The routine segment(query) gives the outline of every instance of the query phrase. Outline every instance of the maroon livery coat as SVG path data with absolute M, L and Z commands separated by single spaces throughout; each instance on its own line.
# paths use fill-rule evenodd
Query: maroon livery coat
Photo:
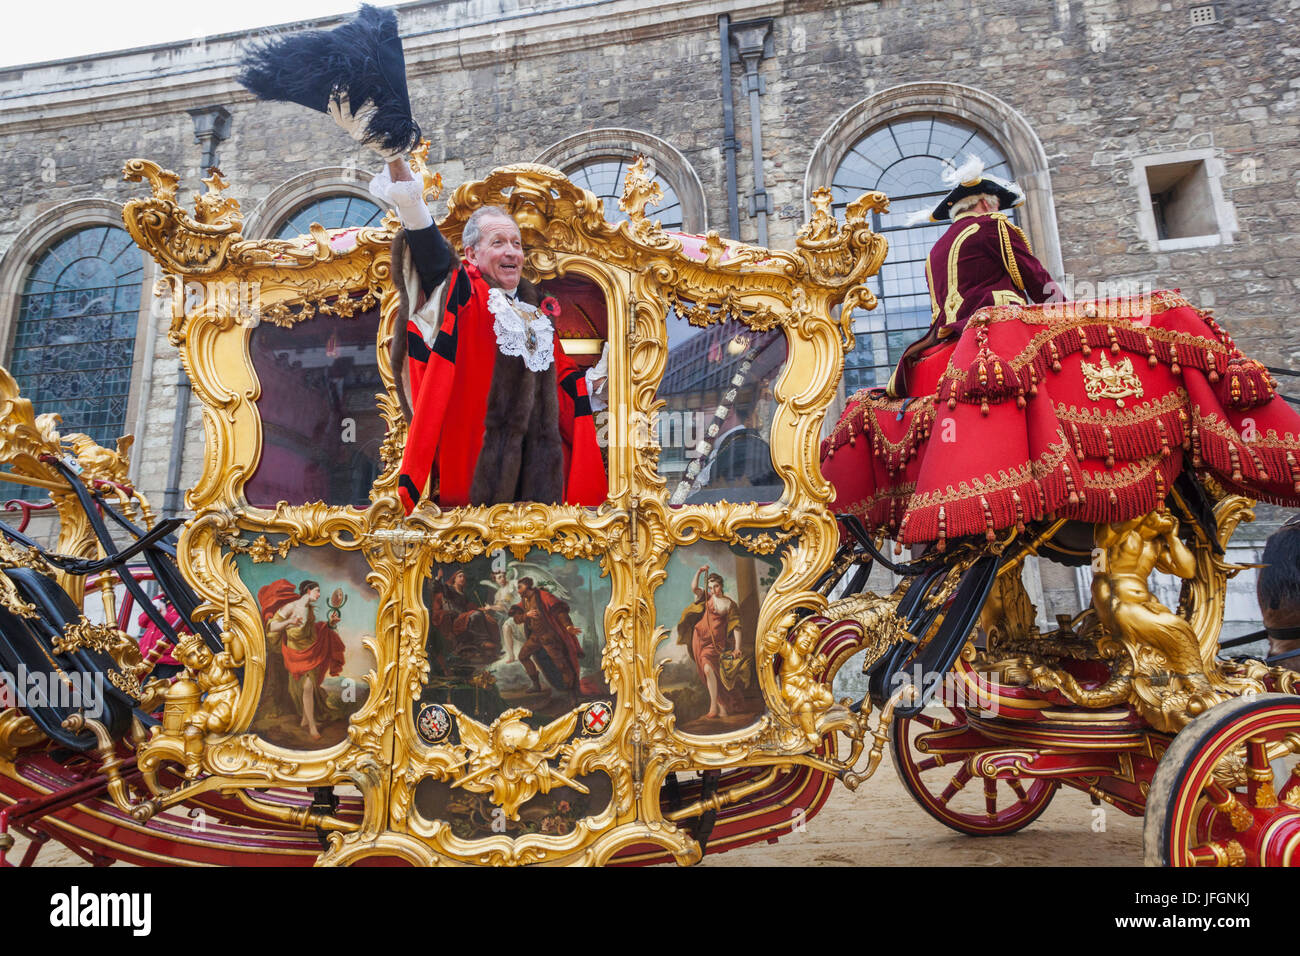
M 915 395 L 931 391 L 941 369 L 934 375 L 916 375 L 916 366 L 922 355 L 941 343 L 955 343 L 970 316 L 986 306 L 1045 302 L 1058 294 L 1058 287 L 1042 264 L 1034 257 L 1024 233 L 1002 213 L 960 215 L 929 252 L 926 269 L 932 309 L 932 323 L 926 334 L 907 348 L 889 385 L 892 396 Z M 934 362 L 947 365 L 933 353 Z

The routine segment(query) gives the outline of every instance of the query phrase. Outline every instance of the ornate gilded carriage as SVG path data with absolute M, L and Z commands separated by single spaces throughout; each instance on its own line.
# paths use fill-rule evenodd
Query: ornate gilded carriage
M 925 510 L 912 472 L 944 402 L 977 417 L 1018 405 L 1039 379 L 993 354 L 988 324 L 973 323 L 972 350 L 939 397 L 897 408 L 879 395 L 858 395 L 824 449 L 888 473 L 870 507 L 838 516 L 818 462 L 855 307 L 875 304 L 865 282 L 882 265 L 887 243 L 868 226 L 884 195 L 863 195 L 837 223 L 823 189 L 792 253 L 664 232 L 646 213 L 657 192 L 638 164 L 627 179 L 620 223 L 607 222 L 600 201 L 546 166 L 511 165 L 455 190 L 440 228 L 456 244 L 469 213 L 486 203 L 507 206 L 524 233 L 528 271 L 562 307 L 557 329 L 569 355 L 588 367 L 606 350 L 607 410 L 599 425 L 610 490 L 600 508 L 520 504 L 441 510 L 426 500 L 405 518 L 395 490 L 406 430 L 387 357 L 398 304 L 389 279 L 393 217 L 378 228 L 322 230 L 296 240 L 245 240 L 219 172 L 186 211 L 175 174 L 133 159 L 125 175 L 152 188 L 123 211 L 131 236 L 162 265 L 172 309 L 171 335 L 204 409 L 204 464 L 175 553 L 193 633 L 176 635 L 177 680 L 144 682 L 151 664 L 112 626 L 100 629 L 89 666 L 135 677 L 131 730 L 70 714 L 63 731 L 11 709 L 0 715 L 0 789 L 25 821 L 48 809 L 65 813 L 49 832 L 74 845 L 73 824 L 98 853 L 138 861 L 360 864 L 680 863 L 789 832 L 821 808 L 835 779 L 853 788 L 877 769 L 889 744 L 905 786 L 932 815 L 964 833 L 1005 834 L 1032 822 L 1063 783 L 1148 817 L 1150 861 L 1179 863 L 1288 862 L 1300 841 L 1295 678 L 1256 662 L 1225 664 L 1215 657 L 1228 566 L 1220 550 L 1249 505 L 1212 483 L 1175 486 L 1173 472 L 1148 469 L 1134 515 L 1025 509 L 1019 487 Z M 57 553 L 90 557 L 106 546 L 89 514 L 110 504 L 76 491 L 114 489 L 142 541 L 163 531 L 125 479 L 124 456 L 81 446 L 84 479 L 54 462 L 73 448 L 8 388 L 11 473 L 50 488 L 65 522 Z M 1097 580 L 1119 586 L 1126 547 L 1166 540 L 1155 559 L 1190 580 L 1178 609 L 1109 602 L 1042 634 L 1018 575 L 1029 556 L 1102 561 Z M 1120 350 L 1119 317 L 1075 307 L 1044 340 Z M 60 783 L 47 739 L 62 732 L 86 755 L 103 791 Z M 896 565 L 880 549 L 912 519 L 925 554 Z M 834 701 L 835 676 L 851 661 L 867 676 L 861 701 Z M 1033 476 L 1040 494 L 1075 493 L 1081 470 Z M 888 597 L 862 590 L 872 565 L 887 565 L 902 581 Z M 1146 639 L 1166 628 L 1194 640 L 1187 661 Z M 203 836 L 178 836 L 195 807 L 218 821 Z M 79 604 L 83 580 L 60 567 L 45 570 Z M 433 199 L 442 188 L 417 151 L 412 164 Z M 1074 439 L 1112 452 L 1109 425 Z M 36 556 L 9 548 L 1 558 L 10 576 Z M 972 779 L 983 783 L 970 806 L 954 799 Z M 55 636 L 53 654 L 91 646 Z M 1151 348 L 1152 365 L 1189 358 Z M 1100 391 L 1124 389 L 1113 369 Z
M 792 806 L 820 805 L 828 775 L 844 768 L 828 743 L 836 727 L 862 744 L 861 718 L 828 700 L 833 667 L 783 637 L 797 616 L 825 603 L 811 588 L 839 544 L 827 486 L 810 466 L 836 388 L 846 333 L 831 310 L 871 298 L 863 283 L 880 265 L 886 245 L 866 224 L 884 196 L 863 197 L 841 227 L 822 204 L 793 253 L 761 251 L 718 238 L 667 235 L 644 212 L 655 191 L 639 166 L 628 180 L 620 225 L 605 221 L 600 201 L 544 166 L 510 166 L 455 191 L 442 230 L 454 243 L 469 212 L 487 202 L 507 206 L 524 231 L 529 270 L 564 309 L 559 334 L 579 361 L 589 365 L 608 341 L 607 502 L 597 509 L 529 504 L 441 510 L 427 501 L 405 519 L 394 490 L 405 430 L 386 357 L 397 300 L 388 282 L 392 219 L 379 228 L 313 232 L 299 241 L 243 241 L 238 208 L 215 173 L 190 214 L 177 203 L 177 177 L 144 160 L 128 163 L 127 178 L 148 180 L 154 194 L 125 207 L 127 229 L 166 271 L 175 302 L 171 332 L 204 410 L 205 458 L 178 548 L 181 569 L 222 629 L 224 651 L 185 646 L 188 677 L 169 690 L 162 728 L 138 750 L 138 764 L 152 791 L 141 817 L 219 791 L 258 804 L 257 787 L 354 789 L 360 814 L 329 817 L 326 864 L 390 857 L 418 864 L 642 861 L 699 858 L 702 814 L 740 801 L 770 806 L 765 826 L 716 826 L 721 848 L 790 828 Z M 555 680 L 561 636 L 529 623 L 505 660 L 506 605 L 522 578 L 553 597 L 577 637 L 578 686 Z M 702 715 L 700 654 L 710 657 L 731 712 Z M 680 786 L 670 800 L 664 782 L 680 771 L 703 771 L 708 780 Z M 716 597 L 703 596 L 697 564 L 721 578 Z M 304 580 L 334 597 L 308 605 L 296 589 Z M 730 608 L 713 626 L 701 624 L 703 606 Z M 431 197 L 441 184 L 420 167 Z

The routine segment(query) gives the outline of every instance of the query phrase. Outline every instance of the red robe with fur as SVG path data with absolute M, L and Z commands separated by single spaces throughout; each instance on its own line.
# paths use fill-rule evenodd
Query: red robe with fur
M 518 500 L 598 506 L 607 496 L 607 481 L 582 370 L 565 355 L 557 335 L 554 341 L 555 366 L 541 373 L 528 373 L 520 359 L 500 354 L 487 301 L 490 288 L 474 265 L 468 263 L 455 269 L 442 318 L 431 349 L 413 319 L 408 318 L 406 332 L 412 416 L 399 477 L 399 494 L 408 515 L 421 498 L 436 492 L 440 507 Z M 447 273 L 424 263 L 417 243 L 412 241 L 412 256 L 426 294 Z M 562 446 L 562 460 L 550 461 L 550 438 L 558 426 L 556 449 Z M 426 237 L 439 250 L 446 243 L 433 226 Z M 560 476 L 556 487 L 540 472 L 553 470 Z

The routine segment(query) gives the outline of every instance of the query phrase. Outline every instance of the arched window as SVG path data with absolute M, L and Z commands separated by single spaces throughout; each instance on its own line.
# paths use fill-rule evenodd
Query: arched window
M 628 169 L 634 160 L 620 157 L 611 157 L 591 160 L 563 171 L 575 185 L 589 190 L 604 201 L 605 218 L 612 223 L 626 221 L 628 217 L 619 207 L 625 179 Z M 656 171 L 653 180 L 662 189 L 663 197 L 662 202 L 645 207 L 647 218 L 658 220 L 664 230 L 681 231 L 684 223 L 681 202 L 671 184 Z
M 39 256 L 23 283 L 9 366 L 25 397 L 31 400 L 37 413 L 56 412 L 62 416 L 61 433 L 83 432 L 105 446 L 115 442 L 125 425 L 141 299 L 144 257 L 125 230 L 116 226 L 94 226 L 62 235 Z
M 969 153 L 984 160 L 986 173 L 1006 179 L 1015 179 L 1004 151 L 976 127 L 939 115 L 901 117 L 878 127 L 852 145 L 834 172 L 832 180 L 833 207 L 841 218 L 845 205 L 866 191 L 883 191 L 891 200 L 888 214 L 874 214 L 874 229 L 889 239 L 889 253 L 878 275 L 870 281 L 880 303 L 874 310 L 854 312 L 855 349 L 845 359 L 844 383 L 849 394 L 860 388 L 885 385 L 904 348 L 931 324 L 931 307 L 925 273 L 927 253 L 950 224 L 925 221 L 910 226 L 907 221 L 917 210 L 932 209 L 951 188 L 942 175 L 949 164 L 960 165 Z M 1016 209 L 1008 212 L 1014 222 Z
M 327 229 L 351 227 L 378 226 L 383 218 L 383 211 L 374 202 L 354 195 L 343 194 L 314 199 L 299 207 L 287 218 L 275 233 L 275 239 L 291 239 L 308 233 L 312 223 L 318 223 Z
M 614 224 L 628 218 L 618 207 L 628 169 L 638 156 L 644 156 L 656 182 L 663 191 L 663 201 L 646 207 L 647 218 L 659 221 L 665 230 L 701 234 L 707 230 L 707 213 L 703 190 L 698 177 L 687 158 L 668 142 L 646 132 L 623 128 L 599 128 L 570 136 L 549 146 L 534 161 L 561 170 L 575 185 L 591 191 L 603 200 L 606 219 Z

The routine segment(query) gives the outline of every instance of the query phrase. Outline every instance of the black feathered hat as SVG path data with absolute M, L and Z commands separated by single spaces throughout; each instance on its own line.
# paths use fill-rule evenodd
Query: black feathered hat
M 984 173 L 984 161 L 973 155 L 969 155 L 960 168 L 945 170 L 945 179 L 956 184 L 930 214 L 930 221 L 944 221 L 950 218 L 952 205 L 962 199 L 972 195 L 985 194 L 996 196 L 999 201 L 999 210 L 1006 210 L 1024 202 L 1025 197 L 1017 184 Z
M 314 30 L 255 43 L 243 58 L 237 81 L 260 99 L 293 102 L 323 113 L 327 111 L 331 97 L 342 93 L 357 112 L 367 101 L 376 108 L 365 129 L 365 143 L 392 152 L 411 150 L 421 139 L 421 131 L 413 117 L 408 93 L 403 53 L 395 13 L 364 4 L 354 17 L 332 30 Z

